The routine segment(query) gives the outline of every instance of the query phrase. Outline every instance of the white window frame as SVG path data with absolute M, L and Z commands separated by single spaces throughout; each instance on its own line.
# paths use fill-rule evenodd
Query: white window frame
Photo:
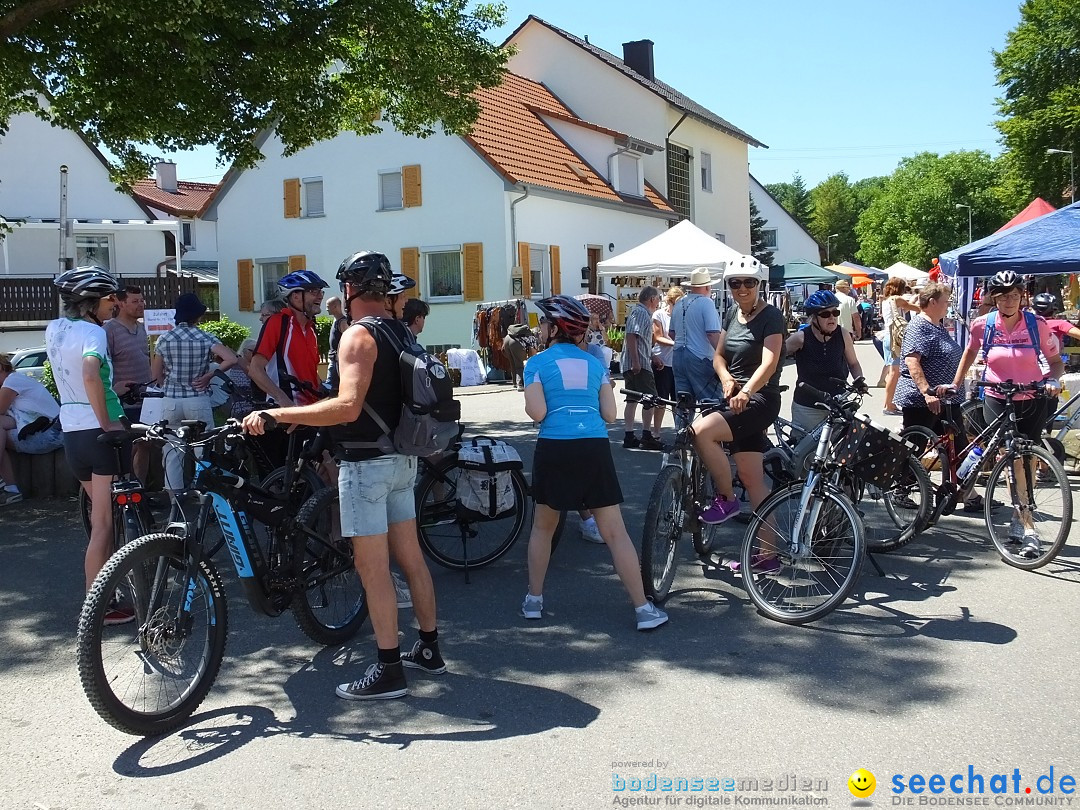
M 181 244 L 184 249 L 190 251 L 195 250 L 195 224 L 194 220 L 186 219 L 182 219 L 180 223 L 181 237 Z
M 762 234 L 762 246 L 770 250 L 775 250 L 778 246 L 778 228 L 762 228 L 761 232 Z M 766 235 L 772 233 L 772 244 L 769 244 Z
M 322 176 L 301 178 L 301 190 L 302 194 L 301 211 L 302 218 L 320 218 L 325 216 L 325 199 L 324 195 L 325 189 Z M 309 195 L 315 184 L 319 189 L 318 195 L 320 199 L 321 205 L 320 209 L 312 212 Z
M 612 186 L 618 193 L 643 198 L 645 194 L 644 189 L 644 167 L 642 156 L 633 152 L 627 151 L 614 154 L 611 159 L 611 168 Z M 620 166 L 622 158 L 632 159 L 635 164 L 636 172 L 635 176 L 628 178 L 622 177 L 622 171 Z
M 708 152 L 702 151 L 699 158 L 701 186 L 702 190 L 709 193 L 713 193 L 712 155 Z
M 289 260 L 287 256 L 271 257 L 254 260 L 255 269 L 259 283 L 255 290 L 262 290 L 262 298 L 255 301 L 256 308 L 264 301 L 280 297 L 276 284 L 277 280 L 289 273 Z M 269 289 L 269 283 L 266 269 L 268 265 L 279 265 L 284 265 L 284 272 L 273 279 L 273 289 Z
M 396 211 L 404 209 L 404 201 L 402 169 L 400 167 L 393 169 L 378 170 L 378 177 L 379 183 L 378 190 L 378 211 Z M 392 175 L 397 175 L 397 184 L 400 200 L 396 206 L 387 206 L 383 191 L 383 178 Z
M 462 245 L 458 244 L 420 246 L 421 272 L 421 290 L 425 290 L 427 295 L 425 299 L 429 304 L 462 302 L 464 298 L 464 263 Z M 459 266 L 459 281 L 462 292 L 456 295 L 436 295 L 431 280 L 430 257 L 434 254 L 457 254 Z
M 529 243 L 530 259 L 529 267 L 530 277 L 530 297 L 534 299 L 550 297 L 551 290 L 550 245 Z M 542 254 L 541 266 L 539 270 L 535 269 L 533 265 L 533 257 L 538 254 Z M 540 273 L 540 281 L 539 288 L 532 284 L 534 273 Z
M 82 266 L 90 264 L 95 264 L 111 271 L 115 263 L 115 249 L 114 234 L 105 232 L 84 232 L 75 234 L 76 256 L 75 254 L 76 266 Z M 87 247 L 80 248 L 79 243 L 81 239 L 92 240 L 104 240 L 107 253 L 107 261 L 103 262 L 98 258 L 90 258 L 84 254 L 80 255 L 81 251 Z

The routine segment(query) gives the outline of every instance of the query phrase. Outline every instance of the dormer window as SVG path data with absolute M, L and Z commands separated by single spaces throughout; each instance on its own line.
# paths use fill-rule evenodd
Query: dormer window
M 640 155 L 633 152 L 619 152 L 612 158 L 612 185 L 618 193 L 638 197 L 644 197 L 644 170 Z

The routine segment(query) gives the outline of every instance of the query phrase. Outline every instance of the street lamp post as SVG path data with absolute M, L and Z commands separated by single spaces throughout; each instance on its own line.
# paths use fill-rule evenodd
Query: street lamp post
M 839 236 L 839 233 L 835 233 L 827 235 L 827 263 L 831 263 L 831 239 Z
M 955 204 L 956 209 L 966 208 L 968 213 L 968 236 L 969 244 L 973 241 L 972 232 L 972 206 L 965 204 Z
M 1071 150 L 1067 150 L 1052 148 L 1048 148 L 1045 153 L 1049 155 L 1060 154 L 1068 154 L 1070 158 L 1070 201 L 1075 203 L 1075 183 L 1074 160 L 1074 152 Z

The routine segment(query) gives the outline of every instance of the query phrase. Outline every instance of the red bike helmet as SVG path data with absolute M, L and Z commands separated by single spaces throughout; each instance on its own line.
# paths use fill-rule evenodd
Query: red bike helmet
M 576 341 L 584 336 L 589 326 L 590 314 L 583 303 L 569 296 L 563 295 L 556 295 L 541 300 L 536 304 L 543 313 L 545 318 L 557 326 L 560 334 L 572 340 Z

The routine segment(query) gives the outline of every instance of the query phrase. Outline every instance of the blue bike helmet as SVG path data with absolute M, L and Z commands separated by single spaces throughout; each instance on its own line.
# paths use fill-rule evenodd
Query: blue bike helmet
M 310 270 L 297 270 L 279 279 L 278 287 L 285 296 L 296 290 L 312 290 L 329 288 L 329 285 L 319 276 Z
M 806 299 L 804 307 L 805 311 L 808 316 L 816 316 L 820 311 L 828 309 L 838 309 L 840 306 L 840 301 L 834 293 L 828 290 L 819 290 L 812 294 Z

